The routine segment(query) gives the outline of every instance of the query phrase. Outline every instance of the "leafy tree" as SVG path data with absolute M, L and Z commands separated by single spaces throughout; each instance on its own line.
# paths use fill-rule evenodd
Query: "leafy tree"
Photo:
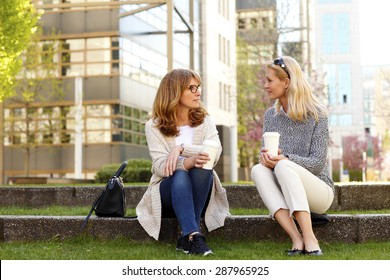
M 382 152 L 379 145 L 379 141 L 377 137 L 367 136 L 364 140 L 360 139 L 356 134 L 351 136 L 346 136 L 343 140 L 343 161 L 345 168 L 349 170 L 353 170 L 362 169 L 366 164 L 363 160 L 363 152 L 366 152 L 368 158 L 373 158 L 373 164 L 372 162 L 374 168 L 380 170 L 383 161 L 383 157 Z
M 0 6 L 0 86 L 0 101 L 3 101 L 5 97 L 12 95 L 15 84 L 15 78 L 22 65 L 20 56 L 22 52 L 28 45 L 32 35 L 36 31 L 39 15 L 35 10 L 33 5 L 30 0 L 2 0 Z
M 376 110 L 376 117 L 379 121 L 380 118 L 382 124 L 389 124 L 390 122 L 390 69 L 387 65 L 380 70 L 380 76 L 382 80 L 381 89 L 380 94 L 377 93 L 375 97 L 376 99 L 375 106 Z M 390 151 L 390 143 L 389 126 L 386 126 L 385 132 L 382 132 L 383 139 L 383 151 Z
M 243 26 L 238 30 L 237 37 L 237 94 L 238 142 L 240 167 L 245 169 L 245 180 L 249 180 L 249 170 L 258 160 L 259 149 L 261 145 L 263 126 L 263 117 L 266 109 L 272 106 L 272 102 L 269 98 L 263 86 L 265 75 L 265 71 L 264 64 L 281 54 L 293 57 L 300 63 L 303 69 L 307 68 L 307 73 L 315 94 L 319 95 L 321 99 L 326 100 L 326 94 L 324 90 L 324 76 L 314 72 L 311 68 L 308 61 L 304 61 L 303 46 L 306 42 L 282 42 L 282 36 L 306 30 L 306 27 L 299 26 L 295 27 L 290 26 L 291 22 L 290 8 L 293 6 L 290 1 L 282 1 L 278 10 L 274 10 L 270 7 L 269 18 L 260 18 L 263 23 L 261 28 L 257 25 L 247 24 L 245 16 L 242 19 Z
M 383 151 L 386 152 L 390 151 L 390 138 L 389 129 L 386 129 L 385 134 L 382 141 L 383 141 L 382 143 Z
M 25 154 L 24 162 L 25 176 L 29 176 L 30 162 L 30 157 L 34 147 L 43 144 L 52 144 L 54 140 L 54 132 L 61 130 L 62 123 L 61 118 L 65 117 L 65 108 L 41 107 L 42 102 L 62 100 L 63 96 L 62 80 L 60 79 L 59 66 L 59 51 L 61 48 L 61 42 L 53 35 L 51 40 L 47 41 L 41 41 L 42 29 L 38 27 L 38 31 L 34 35 L 30 44 L 21 55 L 22 65 L 22 70 L 19 72 L 15 81 L 15 94 L 7 99 L 6 103 L 9 109 L 9 113 L 5 119 L 8 127 L 10 142 L 19 146 L 24 150 Z M 44 117 L 45 121 L 38 119 Z
M 253 164 L 257 162 L 259 150 L 261 143 L 263 120 L 264 111 L 270 106 L 270 101 L 267 96 L 262 85 L 262 76 L 264 75 L 260 56 L 257 48 L 238 38 L 237 41 L 237 103 L 238 125 L 238 145 L 240 153 L 240 167 L 244 167 L 246 174 L 244 179 L 249 179 L 249 169 Z

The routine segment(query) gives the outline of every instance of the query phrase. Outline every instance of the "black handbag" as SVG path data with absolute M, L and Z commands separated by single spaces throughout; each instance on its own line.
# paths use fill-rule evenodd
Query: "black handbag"
M 311 216 L 312 226 L 318 226 L 326 224 L 329 222 L 329 218 L 327 214 L 319 214 L 311 212 Z
M 80 230 L 84 229 L 93 211 L 95 211 L 96 216 L 101 217 L 124 217 L 126 213 L 126 200 L 123 182 L 122 178 L 120 176 L 123 171 L 127 165 L 127 162 L 125 161 L 116 172 L 113 177 L 111 177 L 107 183 L 105 188 L 99 196 L 95 200 L 89 213 L 82 224 Z

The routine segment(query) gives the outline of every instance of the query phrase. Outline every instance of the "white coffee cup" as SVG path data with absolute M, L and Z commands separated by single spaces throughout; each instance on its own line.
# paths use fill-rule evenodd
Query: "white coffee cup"
M 209 169 L 209 170 L 213 169 L 214 164 L 219 148 L 219 143 L 215 141 L 209 140 L 205 140 L 203 143 L 202 153 L 203 152 L 208 153 L 210 158 L 210 159 L 207 163 L 203 164 L 203 169 Z
M 280 134 L 277 132 L 265 132 L 263 135 L 264 146 L 267 150 L 268 148 L 268 153 L 274 156 L 277 156 L 278 154 L 279 142 Z

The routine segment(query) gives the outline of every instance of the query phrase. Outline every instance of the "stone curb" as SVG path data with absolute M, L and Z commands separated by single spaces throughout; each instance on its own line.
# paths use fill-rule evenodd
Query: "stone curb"
M 79 216 L 0 216 L 0 242 L 23 241 L 41 241 L 53 239 L 65 240 L 85 234 L 95 238 L 107 240 L 122 237 L 140 241 L 154 240 L 143 230 L 136 218 L 102 218 L 94 216 L 88 221 L 88 225 L 82 233 L 79 229 L 85 217 Z M 315 234 L 321 242 L 359 243 L 369 241 L 390 241 L 390 214 L 382 215 L 329 215 L 330 222 L 325 225 L 314 227 Z M 246 239 L 254 241 L 287 241 L 288 237 L 283 231 L 276 221 L 265 215 L 257 216 L 231 216 L 226 219 L 225 226 L 207 234 L 211 236 L 218 237 L 231 241 L 236 241 Z M 176 219 L 163 219 L 159 241 L 174 243 L 178 235 L 178 227 Z
M 87 234 L 96 238 L 107 239 L 122 237 L 143 241 L 153 239 L 147 235 L 136 219 L 124 218 L 100 218 L 92 215 L 84 232 L 80 232 L 79 228 L 85 217 L 81 216 L 0 216 L 0 242 L 19 241 L 32 241 L 49 240 L 54 238 L 63 239 L 73 238 L 83 234 Z M 12 206 L 43 207 L 51 205 L 76 206 L 90 206 L 103 189 L 105 187 L 13 187 L 0 187 L 0 207 Z M 317 237 L 324 242 L 360 243 L 371 240 L 382 241 L 390 241 L 390 214 L 366 215 L 329 215 L 330 220 L 328 224 L 314 228 Z M 268 216 L 262 215 L 260 216 L 231 216 L 226 219 L 224 227 L 209 233 L 209 235 L 224 238 L 232 241 L 246 239 L 257 241 L 279 241 L 288 240 L 287 236 L 276 222 Z M 336 186 L 336 195 L 331 209 L 342 210 L 367 210 L 390 209 L 390 184 L 345 184 Z M 226 187 L 229 203 L 231 208 L 265 208 L 254 185 L 231 185 Z M 176 219 L 163 219 L 160 241 L 175 242 L 179 231 Z M 143 186 L 131 187 L 125 186 L 127 204 L 128 208 L 134 208 L 141 198 L 147 187 Z
M 41 207 L 45 207 L 51 205 L 76 206 L 90 206 L 97 197 L 105 187 L 29 187 L 11 186 L 13 187 L 0 187 L 0 207 L 14 206 Z M 349 183 L 351 184 L 336 185 L 335 190 L 335 198 L 331 207 L 332 210 L 373 210 L 390 209 L 390 183 L 376 184 L 367 184 Z M 226 185 L 227 194 L 230 207 L 235 208 L 265 208 L 256 189 L 253 185 Z M 147 188 L 146 186 L 125 186 L 126 200 L 127 207 L 131 208 L 135 208 Z

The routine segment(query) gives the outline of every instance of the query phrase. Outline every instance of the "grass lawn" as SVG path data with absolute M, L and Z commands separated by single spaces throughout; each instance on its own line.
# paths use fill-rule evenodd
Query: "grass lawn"
M 238 242 L 230 242 L 227 240 L 217 239 L 209 236 L 207 240 L 209 245 L 216 254 L 206 257 L 187 255 L 179 251 L 175 251 L 175 244 L 171 244 L 154 241 L 143 242 L 139 242 L 122 238 L 109 241 L 96 240 L 89 236 L 81 236 L 74 239 L 63 241 L 54 239 L 43 242 L 13 242 L 0 244 L 0 258 L 3 260 L 205 260 L 283 260 L 288 259 L 303 260 L 310 259 L 333 260 L 390 260 L 390 242 L 373 242 L 354 244 L 335 243 L 321 244 L 324 255 L 320 257 L 297 256 L 291 257 L 286 256 L 285 251 L 290 245 L 289 243 L 263 242 L 253 242 L 246 240 Z
M 50 206 L 42 208 L 38 208 L 24 207 L 15 206 L 13 207 L 0 207 L 0 215 L 31 215 L 54 216 L 82 216 L 87 215 L 90 210 L 90 206 L 76 207 Z M 231 208 L 229 212 L 233 215 L 268 215 L 268 209 L 253 208 L 255 209 L 241 208 Z M 337 211 L 328 211 L 327 214 L 390 214 L 390 209 L 382 209 L 380 210 L 359 210 Z M 135 216 L 135 209 L 131 208 L 127 209 L 126 216 Z
M 175 245 L 156 241 L 139 242 L 122 238 L 108 241 L 95 239 L 87 235 L 63 241 L 54 238 L 43 242 L 14 242 L 0 243 L 0 260 L 7 260 L 199 260 L 206 259 L 199 256 L 189 256 L 175 250 Z M 371 242 L 354 244 L 334 243 L 320 243 L 325 256 L 317 257 L 299 256 L 287 257 L 285 251 L 291 246 L 289 242 L 255 242 L 246 240 L 232 242 L 214 237 L 211 232 L 207 237 L 208 244 L 214 250 L 215 254 L 207 257 L 206 260 L 278 260 L 291 259 L 302 260 L 311 259 L 334 260 L 390 260 L 390 242 Z M 86 215 L 91 207 L 72 207 L 52 206 L 43 208 L 9 207 L 0 208 L 0 215 L 42 215 L 59 216 L 64 215 L 69 216 Z M 269 213 L 266 209 L 247 209 L 238 208 L 230 210 L 233 215 L 265 215 Z M 328 212 L 330 213 L 359 214 L 368 213 L 390 213 L 390 210 L 380 210 L 376 211 L 368 211 Z M 135 209 L 128 209 L 127 216 L 135 215 Z

